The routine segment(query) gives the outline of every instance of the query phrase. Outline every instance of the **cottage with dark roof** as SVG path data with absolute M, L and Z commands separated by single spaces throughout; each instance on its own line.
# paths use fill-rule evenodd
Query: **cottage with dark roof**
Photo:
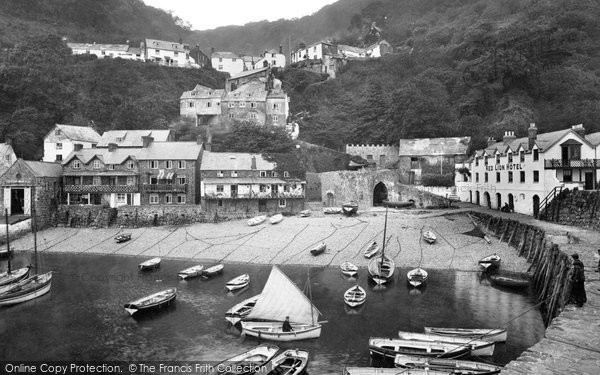
M 143 61 L 144 59 L 140 48 L 131 47 L 127 44 L 108 44 L 86 43 L 73 43 L 71 42 L 66 44 L 72 51 L 73 55 L 95 55 L 96 57 L 101 59 L 106 57 L 113 58 L 120 58 L 130 60 L 134 60 Z
M 92 127 L 57 124 L 44 138 L 44 155 L 42 160 L 46 162 L 60 162 L 74 150 L 76 144 L 80 144 L 82 148 L 92 148 L 96 146 L 102 137 Z
M 190 49 L 189 45 L 175 42 L 150 39 L 145 39 L 145 41 L 141 43 L 141 48 L 143 52 L 145 60 L 157 63 L 161 65 L 176 67 L 190 67 L 194 60 L 190 58 Z

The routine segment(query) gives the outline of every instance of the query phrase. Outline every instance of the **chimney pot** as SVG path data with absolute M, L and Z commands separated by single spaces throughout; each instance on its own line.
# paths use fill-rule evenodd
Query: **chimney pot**
M 253 154 L 251 161 L 251 168 L 252 170 L 256 170 L 257 168 L 256 162 L 256 158 Z
M 493 137 L 489 137 L 487 141 L 487 146 L 489 147 L 494 144 L 496 143 L 496 141 Z
M 584 124 L 577 124 L 579 125 L 574 125 L 572 126 L 572 130 L 579 134 L 581 137 L 585 137 L 585 129 L 583 125 Z
M 535 123 L 530 123 L 530 125 L 528 129 L 528 147 L 530 151 L 533 147 L 537 138 L 537 129 Z
M 279 54 L 283 54 L 283 48 L 281 44 L 280 43 L 279 50 Z
M 514 136 L 514 131 L 505 131 L 503 138 L 503 143 L 507 144 L 516 139 L 515 134 Z

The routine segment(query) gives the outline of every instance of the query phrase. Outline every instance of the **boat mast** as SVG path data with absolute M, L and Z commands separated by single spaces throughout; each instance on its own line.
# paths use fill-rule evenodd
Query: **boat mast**
M 36 225 L 37 227 L 36 218 L 35 207 L 32 198 L 32 206 L 31 210 L 32 216 L 32 228 L 34 240 L 34 268 L 35 272 L 33 273 L 36 275 L 38 274 L 38 270 L 37 249 L 37 230 Z M 33 190 L 32 193 L 33 195 Z
M 8 211 L 9 210 L 5 209 L 5 213 L 6 233 L 6 242 L 8 258 L 7 265 L 7 275 L 11 275 L 11 256 L 9 238 L 9 230 L 8 215 Z
M 386 210 L 384 226 L 384 231 L 383 242 L 381 260 L 380 267 L 380 271 L 383 265 L 385 252 L 386 238 L 387 220 L 388 208 L 386 205 Z
M 315 324 L 314 319 L 314 306 L 312 302 L 312 293 L 310 281 L 310 270 L 308 267 L 307 272 L 307 286 L 309 297 L 309 299 L 311 303 L 311 318 L 312 326 L 316 325 Z

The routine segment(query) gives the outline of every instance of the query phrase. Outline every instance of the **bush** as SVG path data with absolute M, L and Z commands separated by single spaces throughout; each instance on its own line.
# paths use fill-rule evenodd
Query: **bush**
M 424 186 L 437 186 L 450 187 L 454 186 L 454 174 L 442 174 L 444 175 L 436 174 L 423 174 L 421 178 L 422 184 Z

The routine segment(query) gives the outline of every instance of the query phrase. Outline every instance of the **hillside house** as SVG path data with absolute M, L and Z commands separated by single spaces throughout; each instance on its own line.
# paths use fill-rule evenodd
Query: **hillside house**
M 244 61 L 241 56 L 238 55 L 231 52 L 213 52 L 211 56 L 211 63 L 213 68 L 218 71 L 222 72 L 226 72 L 232 75 L 240 73 L 244 70 Z
M 91 127 L 56 124 L 54 128 L 44 137 L 44 155 L 42 160 L 45 162 L 60 162 L 75 149 L 75 145 L 78 144 L 83 148 L 95 148 L 102 137 Z
M 145 59 L 140 48 L 131 47 L 127 44 L 108 44 L 86 43 L 67 43 L 67 45 L 72 51 L 73 55 L 94 55 L 101 59 L 106 57 L 115 58 L 120 58 L 128 60 L 133 60 L 144 61 Z
M 145 39 L 145 41 L 141 43 L 140 47 L 144 55 L 144 59 L 164 66 L 181 67 L 191 67 L 193 62 L 190 58 L 190 49 L 189 45 L 180 43 L 150 39 Z
M 8 137 L 5 143 L 0 143 L 0 176 L 10 168 L 17 159 L 16 155 L 12 147 L 12 142 Z
M 397 145 L 358 145 L 350 144 L 346 146 L 346 153 L 350 155 L 357 155 L 368 162 L 370 164 L 374 164 L 377 169 L 390 169 L 396 167 L 399 159 L 399 151 Z M 352 168 L 363 167 L 363 165 L 351 161 L 350 167 Z
M 259 60 L 255 64 L 254 69 L 262 68 L 266 67 L 277 68 L 284 68 L 286 64 L 286 58 L 283 52 L 283 46 L 279 46 L 279 51 L 272 49 L 264 52 Z
M 228 92 L 235 90 L 239 87 L 243 85 L 256 78 L 262 78 L 266 79 L 271 75 L 271 71 L 269 67 L 262 68 L 249 70 L 233 75 L 230 78 L 226 79 L 225 90 Z
M 174 140 L 171 130 L 111 130 L 103 133 L 103 135 L 95 147 L 102 148 L 109 147 L 110 144 L 114 144 L 120 148 L 139 148 L 144 147 L 144 137 L 151 137 L 154 142 L 170 142 Z

